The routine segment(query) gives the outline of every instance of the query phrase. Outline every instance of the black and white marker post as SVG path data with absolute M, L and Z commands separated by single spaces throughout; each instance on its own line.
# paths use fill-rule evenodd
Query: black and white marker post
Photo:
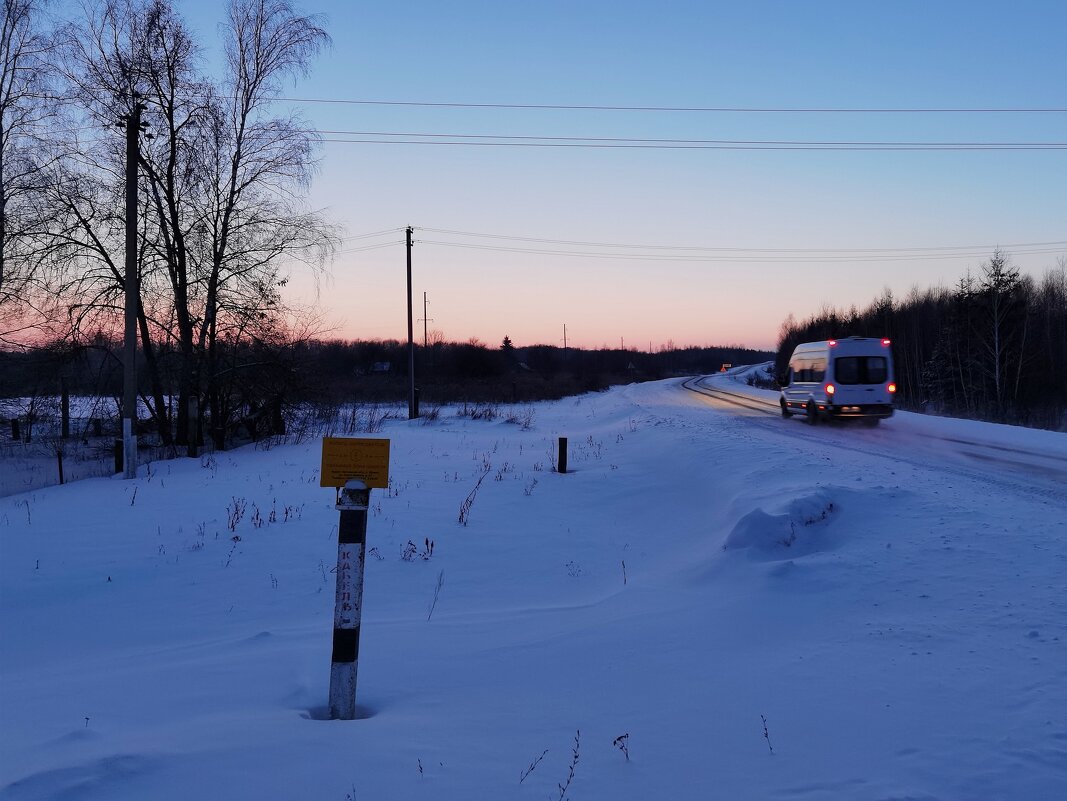
M 361 480 L 348 480 L 341 489 L 336 507 L 340 513 L 338 533 L 338 553 L 332 658 L 329 697 L 330 719 L 349 720 L 355 719 L 355 700 L 362 596 L 363 590 L 367 517 L 370 489 Z

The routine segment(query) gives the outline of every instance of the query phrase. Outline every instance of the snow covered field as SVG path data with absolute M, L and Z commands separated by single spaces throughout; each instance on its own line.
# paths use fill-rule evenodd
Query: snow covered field
M 96 479 L 0 498 L 0 799 L 236 800 L 545 799 L 570 799 L 1051 800 L 1067 797 L 1067 435 L 899 414 L 878 428 L 809 425 L 689 393 L 673 379 L 533 406 L 531 427 L 443 415 L 435 422 L 389 421 L 392 487 L 372 493 L 356 721 L 323 720 L 329 678 L 337 518 L 332 490 L 318 487 L 319 442 L 152 464 L 136 480 Z M 558 436 L 570 437 L 570 474 L 550 471 Z M 465 527 L 457 522 L 461 505 L 486 470 Z M 710 379 L 756 397 L 774 397 L 726 377 Z M 408 541 L 421 550 L 433 539 L 430 558 L 401 559 Z M 246 510 L 231 532 L 230 518 L 242 502 Z

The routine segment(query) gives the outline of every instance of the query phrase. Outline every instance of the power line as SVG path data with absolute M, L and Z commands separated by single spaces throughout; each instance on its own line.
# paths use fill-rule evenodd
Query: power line
M 388 234 L 397 233 L 404 230 L 403 228 L 396 228 L 392 229 L 388 229 L 356 235 L 349 236 L 341 238 L 344 241 L 353 241 L 376 237 Z
M 493 240 L 501 244 L 425 239 L 417 240 L 419 244 L 497 252 L 605 260 L 631 260 L 698 263 L 822 263 L 923 261 L 977 258 L 998 249 L 1016 255 L 1035 255 L 1061 253 L 1067 248 L 1067 240 L 996 244 L 889 248 L 761 248 L 642 244 L 583 241 L 507 235 L 421 227 L 414 230 L 431 234 Z M 338 251 L 338 255 L 365 252 L 402 244 L 398 239 L 386 242 L 349 248 Z M 385 231 L 351 237 L 356 240 L 405 229 L 389 229 Z M 561 247 L 535 247 L 556 245 Z
M 337 254 L 344 254 L 371 251 L 404 243 L 398 240 L 358 247 L 348 248 L 337 251 Z
M 729 106 L 639 106 L 572 104 L 477 103 L 349 99 L 339 98 L 308 98 L 278 97 L 278 101 L 298 103 L 443 108 L 540 110 L 705 113 L 803 114 L 1030 114 L 1067 113 L 1067 107 L 977 107 L 968 108 L 934 107 L 897 108 L 885 107 L 751 107 Z
M 724 254 L 690 255 L 663 253 L 626 253 L 565 250 L 450 242 L 437 240 L 418 240 L 420 244 L 457 248 L 548 256 L 559 256 L 571 258 L 589 258 L 603 260 L 628 260 L 703 263 L 824 263 L 923 261 L 974 258 L 982 253 L 955 252 L 939 253 L 896 253 L 847 255 L 843 253 L 792 255 L 728 255 Z M 1012 251 L 1018 255 L 1031 255 L 1063 252 L 1063 247 Z
M 896 248 L 754 248 L 662 245 L 654 244 L 612 243 L 504 235 L 444 229 L 417 227 L 417 231 L 449 235 L 549 244 L 607 248 L 622 248 L 634 250 L 660 250 L 718 252 L 722 253 L 823 254 L 829 253 L 844 254 L 914 253 L 919 254 L 930 252 L 959 251 L 987 252 L 994 249 L 1053 248 L 1052 252 L 1067 246 L 1067 241 L 945 246 Z
M 479 134 L 318 130 L 314 132 L 326 136 L 395 137 L 411 137 L 433 139 L 478 140 L 499 140 L 498 144 L 509 144 L 511 139 L 521 143 L 528 142 L 621 143 L 669 145 L 720 145 L 854 147 L 905 147 L 938 149 L 957 148 L 993 148 L 1058 149 L 1067 148 L 1067 142 L 920 142 L 898 141 L 829 141 L 697 139 L 601 137 L 585 137 L 538 135 Z
M 900 144 L 886 145 L 842 145 L 814 142 L 794 145 L 757 144 L 745 145 L 723 144 L 647 144 L 618 142 L 498 141 L 425 140 L 411 139 L 343 139 L 324 137 L 321 141 L 329 143 L 443 146 L 559 148 L 616 149 L 685 150 L 802 151 L 1020 151 L 1067 150 L 1067 143 L 1039 143 L 1031 145 L 999 144 L 994 143 L 977 145 L 949 144 L 936 146 Z

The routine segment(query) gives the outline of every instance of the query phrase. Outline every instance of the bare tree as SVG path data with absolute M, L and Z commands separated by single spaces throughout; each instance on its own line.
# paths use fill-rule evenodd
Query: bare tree
M 47 131 L 55 110 L 54 98 L 48 79 L 47 62 L 54 48 L 54 38 L 41 28 L 40 9 L 36 0 L 3 0 L 4 15 L 0 25 L 0 341 L 11 345 L 34 321 L 23 313 L 41 310 L 32 306 L 31 290 L 38 284 L 39 233 L 48 220 L 48 208 L 40 203 L 41 179 L 50 162 Z
M 297 257 L 313 267 L 321 268 L 336 246 L 336 235 L 318 214 L 305 211 L 294 199 L 293 189 L 305 190 L 312 177 L 316 136 L 297 115 L 273 116 L 272 104 L 286 80 L 307 73 L 311 60 L 330 40 L 315 18 L 297 14 L 288 0 L 230 0 L 226 48 L 229 74 L 225 83 L 226 102 L 217 104 L 210 140 L 212 182 L 205 209 L 205 240 L 210 243 L 210 258 L 205 266 L 205 316 L 199 343 L 207 358 L 207 395 L 213 416 L 220 416 L 218 376 L 219 368 L 218 341 L 220 314 L 228 312 L 237 320 L 251 312 L 267 319 L 280 303 L 279 291 L 285 282 L 278 264 L 283 257 Z
M 319 215 L 301 208 L 300 199 L 314 171 L 315 134 L 295 116 L 272 116 L 272 104 L 286 79 L 303 73 L 328 37 L 312 18 L 297 15 L 285 0 L 234 0 L 230 6 L 226 51 L 229 76 L 217 82 L 200 75 L 198 48 L 167 0 L 105 0 L 87 11 L 87 24 L 67 30 L 66 62 L 69 85 L 88 118 L 105 127 L 140 104 L 152 138 L 142 138 L 139 164 L 142 174 L 140 339 L 152 386 L 151 396 L 161 428 L 171 426 L 163 407 L 163 376 L 155 358 L 157 350 L 172 350 L 178 357 L 177 381 L 176 442 L 187 444 L 192 455 L 204 433 L 200 412 L 206 400 L 216 420 L 227 418 L 218 402 L 219 338 L 226 332 L 247 332 L 285 317 L 280 295 L 283 260 L 294 256 L 321 270 L 335 247 L 336 236 Z M 70 173 L 79 175 L 80 191 L 67 195 L 66 208 L 65 248 L 79 250 L 77 285 L 97 311 L 114 303 L 122 284 L 115 260 L 124 213 L 116 192 L 123 154 L 114 143 L 97 148 L 93 158 L 81 157 Z

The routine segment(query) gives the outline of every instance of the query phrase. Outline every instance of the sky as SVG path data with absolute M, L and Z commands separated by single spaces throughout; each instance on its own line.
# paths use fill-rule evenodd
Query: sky
M 311 124 L 324 133 L 320 170 L 307 198 L 348 236 L 323 283 L 296 271 L 291 299 L 319 302 L 334 334 L 348 338 L 406 338 L 405 226 L 414 227 L 413 286 L 417 339 L 426 328 L 454 341 L 564 344 L 592 347 L 734 344 L 771 348 L 787 314 L 802 319 L 828 305 L 863 308 L 888 288 L 899 298 L 915 287 L 951 286 L 1001 247 L 1024 273 L 1039 277 L 1067 255 L 1067 150 L 854 150 L 669 148 L 622 140 L 695 140 L 776 142 L 1067 143 L 1067 56 L 1062 45 L 1067 6 L 1059 2 L 817 3 L 629 2 L 319 2 L 300 4 L 304 12 L 320 14 L 334 44 L 286 95 L 301 100 L 347 100 L 361 103 L 292 103 Z M 746 109 L 971 109 L 965 113 L 678 111 L 502 108 L 498 105 Z M 210 52 L 217 52 L 218 3 L 177 2 Z M 479 137 L 558 137 L 506 141 L 571 146 L 581 137 L 614 147 L 511 146 Z M 1060 109 L 1055 112 L 985 112 L 975 109 Z M 467 106 L 383 105 L 379 103 L 463 104 Z

